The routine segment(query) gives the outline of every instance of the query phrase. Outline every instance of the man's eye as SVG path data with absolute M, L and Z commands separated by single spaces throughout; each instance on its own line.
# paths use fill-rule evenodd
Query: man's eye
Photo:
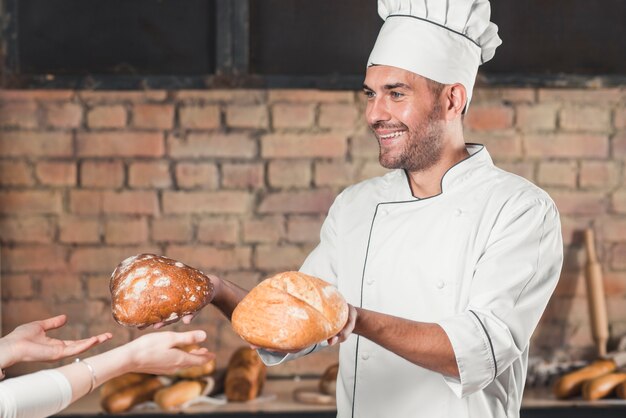
M 390 94 L 393 99 L 398 99 L 403 97 L 404 95 L 401 93 L 394 91 L 393 90 Z
M 363 91 L 364 96 L 369 99 L 369 98 L 373 98 L 374 96 L 374 92 L 370 91 Z

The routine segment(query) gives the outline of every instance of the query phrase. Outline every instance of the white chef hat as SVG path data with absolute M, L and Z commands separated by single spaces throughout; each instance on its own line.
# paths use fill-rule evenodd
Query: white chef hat
M 461 83 L 467 91 L 466 110 L 470 101 L 478 67 L 492 58 L 496 49 L 502 42 L 497 33 L 498 27 L 489 21 L 491 12 L 489 0 L 378 0 L 378 13 L 385 21 L 381 29 L 368 61 L 368 67 L 374 65 L 387 65 L 407 70 L 440 83 L 447 84 Z

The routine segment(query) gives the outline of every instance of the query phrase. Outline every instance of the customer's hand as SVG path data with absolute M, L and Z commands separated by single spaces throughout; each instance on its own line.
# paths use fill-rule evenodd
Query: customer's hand
M 126 344 L 115 349 L 119 361 L 128 361 L 128 371 L 156 374 L 170 374 L 181 368 L 203 365 L 214 358 L 215 354 L 209 352 L 206 348 L 202 348 L 186 352 L 176 347 L 200 343 L 206 339 L 206 332 L 199 330 L 183 332 L 171 332 L 167 331 L 150 333 L 142 336 Z
M 40 361 L 54 361 L 81 353 L 96 345 L 113 338 L 111 333 L 106 333 L 79 340 L 62 340 L 46 336 L 47 331 L 60 328 L 68 321 L 66 315 L 60 315 L 51 318 L 35 321 L 18 326 L 15 330 L 0 340 L 0 366 L 4 368 L 19 362 Z

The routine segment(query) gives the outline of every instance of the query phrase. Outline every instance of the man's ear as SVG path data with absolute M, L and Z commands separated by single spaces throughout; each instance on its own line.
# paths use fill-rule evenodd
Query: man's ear
M 446 107 L 445 112 L 446 116 L 446 120 L 451 121 L 455 119 L 459 116 L 463 114 L 467 101 L 467 96 L 465 88 L 461 83 L 456 83 L 448 86 L 446 90 Z

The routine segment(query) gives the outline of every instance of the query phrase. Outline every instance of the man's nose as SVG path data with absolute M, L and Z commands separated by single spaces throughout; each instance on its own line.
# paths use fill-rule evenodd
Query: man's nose
M 378 98 L 374 98 L 367 102 L 366 111 L 366 117 L 368 125 L 373 125 L 378 122 L 385 121 L 389 121 L 391 117 L 389 110 L 386 104 L 382 99 Z

